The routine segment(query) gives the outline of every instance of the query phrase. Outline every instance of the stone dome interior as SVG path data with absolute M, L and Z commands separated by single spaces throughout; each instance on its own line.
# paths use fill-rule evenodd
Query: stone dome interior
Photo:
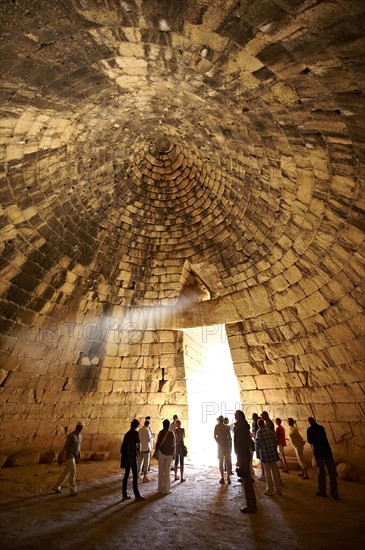
M 48 446 L 50 434 L 57 445 L 68 419 L 90 407 L 90 445 L 102 447 L 114 442 L 121 429 L 108 421 L 108 410 L 95 418 L 92 407 L 122 403 L 121 424 L 148 407 L 160 419 L 178 410 L 187 419 L 182 329 L 224 323 L 243 402 L 253 407 L 297 407 L 299 421 L 311 414 L 326 423 L 339 452 L 364 456 L 364 317 L 362 300 L 364 279 L 364 118 L 363 114 L 364 2 L 356 0 L 178 0 L 77 0 L 59 1 L 1 0 L 1 69 L 2 79 L 0 220 L 1 283 L 0 322 L 2 342 L 1 388 L 5 431 L 10 417 L 23 423 L 16 446 Z M 133 331 L 133 338 L 111 339 L 112 324 L 123 319 Z M 85 337 L 85 326 L 92 324 L 96 337 Z M 20 401 L 26 404 L 26 416 L 13 408 Z M 46 425 L 50 411 L 57 427 Z M 34 419 L 29 417 L 30 407 L 37 411 Z M 4 449 L 11 448 L 10 434 Z

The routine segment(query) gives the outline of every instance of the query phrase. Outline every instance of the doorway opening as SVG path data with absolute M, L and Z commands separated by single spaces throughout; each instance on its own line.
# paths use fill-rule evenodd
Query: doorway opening
M 220 415 L 228 417 L 231 428 L 233 428 L 234 416 L 235 411 L 241 408 L 239 386 L 234 370 L 224 324 L 190 329 L 184 329 L 184 356 L 188 401 L 189 433 L 189 455 L 195 464 L 206 465 L 218 465 L 217 452 L 217 444 L 214 439 L 214 428 Z

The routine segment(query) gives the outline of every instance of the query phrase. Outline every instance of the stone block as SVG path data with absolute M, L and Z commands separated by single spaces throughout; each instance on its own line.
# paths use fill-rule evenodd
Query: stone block
M 137 381 L 136 381 L 115 380 L 114 382 L 113 380 L 113 392 L 132 392 L 137 393 L 141 391 L 141 382 Z
M 9 371 L 5 369 L 1 368 L 0 369 L 0 384 L 2 384 L 7 377 L 9 373 Z
M 282 386 L 285 386 L 293 388 L 302 388 L 305 383 L 305 379 L 302 373 L 298 372 L 290 372 L 286 374 L 279 374 L 278 376 Z
M 159 338 L 161 342 L 172 343 L 176 342 L 175 341 L 175 331 L 160 331 L 159 334 Z
M 341 463 L 337 465 L 336 470 L 338 478 L 343 480 L 346 481 L 357 481 L 360 479 L 360 475 L 358 471 L 355 467 L 350 464 L 346 463 Z
M 91 458 L 95 453 L 95 451 L 86 450 L 84 451 L 82 450 L 80 454 L 81 461 L 82 460 L 90 460 Z
M 333 175 L 331 181 L 331 189 L 337 194 L 347 197 L 352 198 L 356 185 L 356 179 L 349 178 L 344 176 Z
M 365 314 L 361 313 L 354 316 L 347 320 L 347 324 L 348 324 L 351 330 L 356 336 L 363 337 L 365 332 Z
M 273 291 L 275 293 L 281 292 L 285 290 L 289 287 L 289 283 L 287 279 L 280 274 L 270 280 L 268 284 L 269 286 Z
M 260 374 L 255 376 L 255 379 L 257 387 L 260 390 L 272 388 L 279 388 L 280 386 L 279 382 L 274 374 L 264 374 L 260 375 Z
M 267 331 L 263 331 L 259 330 L 261 331 L 252 332 L 247 334 L 246 337 L 247 344 L 249 347 L 253 346 L 264 345 L 272 343 L 272 339 L 271 339 L 269 334 Z
M 274 296 L 274 300 L 276 307 L 279 311 L 287 307 L 292 306 L 296 304 L 306 296 L 302 289 L 298 286 L 293 286 L 279 293 L 277 292 Z
M 7 455 L 0 454 L 0 468 L 6 463 L 8 458 Z
M 344 385 L 337 385 L 335 384 L 327 388 L 333 402 L 338 403 L 345 402 L 349 403 L 364 402 L 364 394 L 361 388 L 356 382 L 352 384 Z
M 186 391 L 186 383 L 185 379 L 175 379 L 169 381 L 169 391 L 172 392 L 177 392 L 181 391 L 182 392 Z
M 328 340 L 323 332 L 318 334 L 314 334 L 307 337 L 301 339 L 301 344 L 305 353 L 310 353 L 318 351 L 325 350 L 329 345 Z
M 103 461 L 109 459 L 110 455 L 110 451 L 97 451 L 92 454 L 90 458 L 93 461 Z M 117 433 L 117 430 L 116 431 Z
M 54 462 L 56 458 L 56 452 L 54 451 L 48 451 L 46 452 L 41 454 L 40 456 L 39 463 L 47 463 L 49 464 Z
M 19 451 L 11 456 L 9 460 L 9 466 L 21 466 L 38 464 L 40 459 L 40 453 L 37 451 Z
M 120 447 L 122 438 L 120 434 L 124 434 L 129 430 L 130 426 L 126 424 L 123 429 L 123 426 L 119 426 L 118 434 L 112 435 L 113 434 L 108 435 L 96 434 L 93 435 L 90 441 L 90 446 L 92 446 L 94 453 L 100 450 L 101 451 L 108 449 L 110 452 L 110 456 L 116 456 L 120 457 Z
M 353 432 L 355 441 L 359 446 L 363 447 L 363 442 L 365 439 L 365 425 L 363 421 L 361 422 L 352 422 L 351 424 L 351 428 Z
M 257 346 L 253 347 L 250 347 L 249 350 L 250 360 L 254 362 L 258 362 L 263 361 L 267 358 L 265 348 L 262 346 Z
M 270 295 L 267 288 L 263 285 L 258 285 L 258 286 L 247 289 L 250 297 L 250 304 L 254 305 L 254 307 L 251 306 L 250 309 L 252 308 L 252 316 L 255 317 L 262 314 L 270 312 L 273 308 L 272 303 L 271 305 Z
M 174 367 L 176 364 L 176 358 L 175 354 L 164 354 L 159 357 L 159 366 L 162 368 Z
M 327 388 L 321 387 L 323 388 L 303 388 L 300 393 L 299 397 L 302 403 L 305 404 L 329 403 L 333 402 L 327 389 Z
M 252 360 L 251 359 L 250 352 L 249 354 L 248 348 L 242 349 L 244 348 L 237 348 L 235 349 L 231 349 L 231 355 L 233 363 L 240 363 L 248 361 Z
M 351 428 L 350 423 L 346 422 L 338 421 L 336 422 L 331 419 L 331 427 L 335 443 L 345 444 L 354 437 Z
M 365 340 L 363 336 L 360 337 L 355 339 L 351 341 L 346 343 L 346 347 L 354 360 L 357 361 L 364 361 L 365 357 Z
M 313 416 L 317 419 L 320 419 L 328 422 L 332 420 L 336 419 L 336 408 L 334 404 L 332 403 L 313 403 L 312 406 L 312 414 L 309 416 Z
M 354 339 L 354 334 L 346 323 L 341 323 L 334 326 L 327 328 L 324 332 L 329 341 L 332 345 L 336 345 L 340 342 L 349 342 Z
M 257 375 L 258 373 L 258 369 L 253 366 L 253 364 L 246 362 L 242 363 L 240 362 L 236 362 L 238 363 L 234 363 L 234 370 L 237 377 L 241 376 L 252 375 Z
M 356 403 L 337 403 L 333 408 L 335 409 L 332 416 L 332 419 L 339 419 L 342 421 L 350 422 L 351 424 L 354 422 L 361 422 L 364 417 L 364 413 L 361 402 Z M 364 404 L 365 406 L 365 399 Z
M 327 368 L 328 364 L 324 355 L 322 352 L 317 352 L 315 353 L 307 353 L 300 356 L 300 362 L 302 366 L 305 371 L 315 372 L 317 370 L 324 370 Z
M 118 357 L 106 356 L 102 358 L 102 366 L 105 368 L 119 368 L 121 365 L 122 360 L 121 357 L 117 356 Z
M 142 393 L 142 391 L 137 392 L 139 393 L 129 392 L 127 393 L 125 397 L 125 403 L 128 404 L 142 406 L 140 405 L 145 405 L 148 401 L 148 396 L 147 392 Z
M 336 369 L 340 378 L 344 384 L 350 384 L 353 382 L 363 382 L 364 378 L 364 361 L 357 361 L 344 365 L 339 365 Z
M 266 404 L 266 399 L 263 391 L 253 390 L 246 390 L 244 391 L 240 391 L 241 399 L 242 406 L 249 407 L 247 406 L 253 405 L 256 407 L 261 404 Z
M 148 404 L 149 405 L 164 405 L 165 403 L 166 398 L 165 393 L 161 392 L 159 392 L 151 393 L 153 392 L 149 393 L 147 398 Z
M 337 371 L 337 370 L 331 367 L 326 368 L 328 369 L 318 370 L 314 370 L 309 372 L 307 380 L 309 385 L 314 387 L 323 386 L 327 386 L 333 384 L 337 384 L 341 382 L 341 380 Z
M 151 392 L 158 392 L 160 389 L 160 381 L 158 380 L 153 380 L 149 381 L 141 382 L 141 391 L 144 392 L 148 393 Z
M 46 391 L 43 398 L 45 402 L 75 404 L 79 403 L 81 397 L 79 391 L 72 391 L 64 390 L 60 392 L 48 392 Z
M 164 377 L 169 380 L 170 379 L 184 379 L 186 374 L 185 371 L 186 371 L 185 367 L 173 367 L 169 368 L 165 368 Z M 160 380 L 161 374 L 160 368 L 156 373 L 156 379 Z
M 286 360 L 282 358 L 277 358 L 277 359 L 270 361 L 264 361 L 264 367 L 267 374 L 284 373 L 289 371 L 288 366 Z
M 104 405 L 111 405 L 109 406 L 116 404 L 124 405 L 126 402 L 126 393 L 118 391 L 117 393 L 113 388 L 113 392 L 109 394 L 104 394 L 102 401 Z
M 255 380 L 256 379 L 252 376 L 246 376 L 242 378 L 239 378 L 238 380 L 240 389 L 243 390 L 256 390 L 257 388 Z
M 45 360 L 33 360 L 23 359 L 20 366 L 19 370 L 23 373 L 31 373 L 31 376 L 36 376 L 43 375 L 48 373 L 52 376 L 55 375 L 54 369 L 50 368 L 49 359 Z
M 271 328 L 279 327 L 285 324 L 284 318 L 283 317 L 282 312 L 277 311 L 273 311 L 257 317 L 250 320 L 251 324 L 252 330 L 257 331 L 263 331 L 267 330 Z M 296 321 L 296 318 L 292 319 Z
M 296 303 L 296 307 L 298 311 L 299 316 L 303 318 L 309 317 L 315 314 L 323 311 L 330 307 L 329 303 L 319 291 L 318 291 Z
M 113 390 L 113 382 L 112 380 L 108 380 L 100 381 L 99 379 L 98 384 L 98 391 L 103 392 L 109 393 L 110 392 Z
M 115 357 L 119 354 L 120 348 L 119 344 L 117 343 L 112 342 L 108 342 L 106 345 L 104 350 L 105 356 Z
M 29 383 L 30 384 L 32 385 L 31 378 L 31 374 L 29 373 L 16 372 L 12 371 L 6 379 L 5 382 L 5 387 L 14 388 L 22 388 L 29 387 Z
M 130 380 L 131 379 L 131 375 L 132 369 L 128 368 L 110 368 L 109 371 L 108 376 L 109 380 L 116 381 L 126 380 Z
M 265 389 L 264 392 L 265 398 L 267 403 L 273 404 L 282 403 L 288 403 L 292 402 L 295 398 L 292 390 L 288 388 L 289 389 L 283 388 L 278 388 L 274 389 Z
M 14 353 L 20 357 L 25 357 L 29 359 L 39 360 L 43 358 L 46 354 L 46 346 L 39 344 L 35 342 L 28 342 L 24 343 L 19 341 L 14 350 Z

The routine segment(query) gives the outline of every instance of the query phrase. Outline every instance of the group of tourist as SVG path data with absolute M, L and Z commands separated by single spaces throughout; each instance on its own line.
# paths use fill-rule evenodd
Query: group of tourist
M 281 460 L 283 473 L 289 471 L 285 453 L 286 442 L 285 431 L 280 418 L 275 418 L 275 423 L 271 420 L 267 411 L 263 411 L 260 417 L 257 413 L 253 413 L 250 427 L 242 410 L 237 410 L 235 414 L 235 423 L 233 427 L 233 436 L 234 448 L 237 458 L 237 473 L 243 483 L 247 505 L 240 510 L 244 513 L 253 513 L 257 510 L 255 493 L 253 487 L 254 476 L 252 464 L 253 453 L 255 452 L 257 460 L 261 462 L 262 472 L 261 479 L 266 481 L 266 495 L 270 496 L 274 494 L 281 495 L 281 479 L 277 463 Z M 331 494 L 333 498 L 338 499 L 336 471 L 331 449 L 324 428 L 316 423 L 313 417 L 308 417 L 310 426 L 307 430 L 307 441 L 312 446 L 318 474 L 318 487 L 317 496 L 326 497 L 326 483 L 325 466 L 328 471 L 330 479 Z M 227 483 L 231 485 L 232 465 L 231 455 L 232 447 L 232 429 L 229 424 L 229 419 L 219 416 L 214 431 L 214 437 L 218 445 L 218 453 L 219 467 L 221 476 L 220 483 L 225 484 L 224 472 L 227 472 Z M 309 479 L 304 458 L 304 441 L 293 418 L 288 418 L 289 436 L 301 470 L 299 476 L 305 479 Z
M 286 439 L 280 417 L 275 419 L 276 428 L 266 411 L 262 412 L 260 417 L 256 412 L 252 416 L 252 422 L 249 426 L 242 409 L 235 412 L 235 423 L 230 427 L 228 418 L 218 417 L 214 432 L 214 438 L 218 445 L 218 453 L 220 476 L 220 483 L 225 484 L 225 472 L 227 476 L 227 483 L 231 485 L 232 465 L 232 439 L 236 458 L 236 471 L 243 485 L 247 504 L 240 511 L 244 513 L 254 513 L 257 509 L 256 497 L 253 484 L 255 477 L 253 472 L 252 461 L 254 452 L 262 467 L 261 479 L 266 480 L 266 495 L 281 494 L 281 481 L 277 462 L 281 460 L 284 472 L 288 472 L 288 466 L 285 455 Z M 138 481 L 145 483 L 150 481 L 148 475 L 155 436 L 151 427 L 151 417 L 147 416 L 142 427 L 138 419 L 133 419 L 129 430 L 124 436 L 121 447 L 121 467 L 125 469 L 122 485 L 122 501 L 131 499 L 127 491 L 128 480 L 131 470 L 133 478 L 132 485 L 136 501 L 147 500 L 139 493 Z M 176 414 L 171 423 L 167 418 L 163 422 L 163 428 L 158 434 L 153 456 L 158 462 L 158 493 L 167 495 L 171 493 L 171 468 L 174 472 L 174 481 L 185 482 L 184 473 L 184 458 L 187 452 L 184 442 L 185 432 Z M 309 426 L 307 430 L 307 441 L 312 447 L 318 474 L 318 496 L 326 498 L 326 467 L 329 474 L 331 495 L 338 500 L 336 469 L 331 450 L 324 427 L 318 425 L 313 417 L 308 417 Z M 68 435 L 64 447 L 57 458 L 60 466 L 66 457 L 66 465 L 52 491 L 61 494 L 62 483 L 69 477 L 70 496 L 77 496 L 76 477 L 76 464 L 79 459 L 82 439 L 83 422 L 79 421 L 76 425 L 76 429 Z M 288 418 L 289 434 L 301 471 L 299 475 L 304 479 L 309 479 L 303 453 L 305 441 L 301 435 L 293 418 Z
M 139 476 L 143 471 L 142 482 L 146 482 L 151 481 L 147 474 L 150 467 L 151 452 L 152 452 L 154 440 L 154 435 L 150 426 L 150 417 L 146 417 L 143 427 L 138 430 L 140 423 L 138 419 L 134 419 L 131 423 L 131 428 L 125 435 L 121 447 L 121 467 L 125 468 L 122 486 L 122 501 L 131 499 L 127 492 L 127 484 L 130 472 L 132 469 L 133 481 L 132 486 L 136 501 L 141 501 L 146 499 L 140 493 L 138 487 Z M 153 457 L 157 459 L 158 463 L 158 493 L 167 495 L 171 493 L 171 479 L 170 474 L 172 461 L 175 460 L 173 470 L 175 475 L 173 480 L 182 483 L 186 481 L 184 477 L 184 458 L 186 454 L 186 448 L 184 444 L 185 432 L 177 415 L 174 415 L 171 424 L 167 418 L 163 422 L 163 428 L 158 434 Z M 180 476 L 177 474 L 180 466 Z

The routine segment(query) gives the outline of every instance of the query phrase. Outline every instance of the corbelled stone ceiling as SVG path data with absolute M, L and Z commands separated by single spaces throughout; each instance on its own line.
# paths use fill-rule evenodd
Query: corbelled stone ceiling
M 139 329 L 170 329 L 227 323 L 237 338 L 231 348 L 237 376 L 251 376 L 253 387 L 242 384 L 241 389 L 260 393 L 260 403 L 272 403 L 268 390 L 292 387 L 285 377 L 297 373 L 294 386 L 319 388 L 315 402 L 331 405 L 326 414 L 331 418 L 335 401 L 342 403 L 341 432 L 358 438 L 362 428 L 351 429 L 345 410 L 351 402 L 351 419 L 360 423 L 364 405 L 362 336 L 364 331 L 362 296 L 364 273 L 364 110 L 364 4 L 362 0 L 124 0 L 1 0 L 1 62 L 2 84 L 1 138 L 1 319 L 4 364 L 2 389 L 21 390 L 27 369 L 22 348 L 27 335 L 56 322 L 84 322 L 89 314 L 102 325 L 104 316 L 129 315 Z M 100 376 L 103 367 L 121 368 L 110 359 L 105 346 L 92 353 L 82 345 L 72 347 L 61 340 L 30 355 L 42 368 L 37 376 L 50 376 L 49 364 L 62 362 L 65 369 L 57 374 L 61 390 L 70 379 L 70 364 L 98 364 L 98 382 L 111 381 L 102 391 L 115 391 L 113 375 Z M 258 376 L 278 374 L 277 382 L 260 388 Z M 281 401 L 298 402 L 298 393 Z M 80 363 L 79 351 L 90 355 Z M 336 392 L 341 386 L 344 396 L 337 400 Z M 302 403 L 312 403 L 310 391 Z M 332 394 L 322 389 L 334 385 Z M 145 321 L 138 326 L 142 309 Z

